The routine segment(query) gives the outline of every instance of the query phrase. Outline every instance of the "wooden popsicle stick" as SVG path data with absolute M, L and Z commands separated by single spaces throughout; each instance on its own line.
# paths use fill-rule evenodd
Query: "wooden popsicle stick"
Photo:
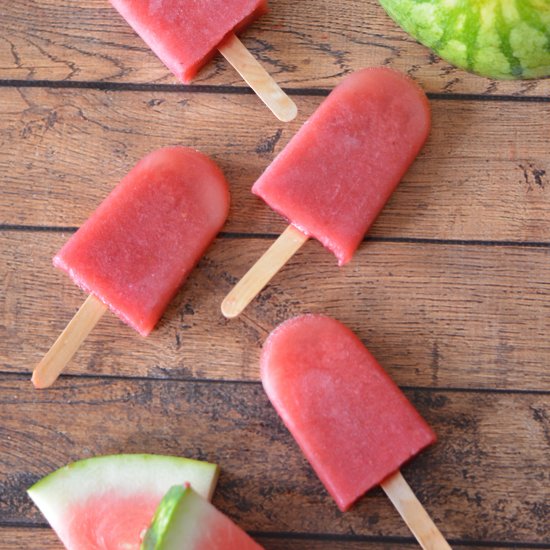
M 297 108 L 295 104 L 273 79 L 271 76 L 250 52 L 246 48 L 235 34 L 231 33 L 218 48 L 220 52 L 241 76 L 278 119 L 284 122 L 288 122 L 294 119 L 297 114 Z
M 32 376 L 32 382 L 36 388 L 47 388 L 53 384 L 65 366 L 69 362 L 84 340 L 107 310 L 107 306 L 93 295 L 89 295 L 67 326 L 35 369 Z
M 254 298 L 309 238 L 290 224 L 271 246 L 249 270 L 224 299 L 221 306 L 221 311 L 226 318 L 233 318 L 239 315 Z
M 381 486 L 423 549 L 428 550 L 447 550 L 451 548 L 412 490 L 404 478 L 399 470 L 387 478 L 381 484 Z

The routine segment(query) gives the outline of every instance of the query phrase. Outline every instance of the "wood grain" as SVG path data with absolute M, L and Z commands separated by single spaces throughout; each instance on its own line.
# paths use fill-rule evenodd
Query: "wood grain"
M 372 542 L 367 539 L 357 542 L 344 539 L 330 538 L 319 540 L 306 537 L 293 538 L 291 534 L 286 535 L 275 538 L 254 533 L 254 538 L 267 550 L 372 550 L 396 550 L 398 544 L 399 550 L 418 550 L 418 545 L 399 541 L 385 542 L 376 541 Z M 43 550 L 62 550 L 63 547 L 52 530 L 45 528 L 35 528 L 31 529 L 11 527 L 4 528 L 0 527 L 0 550 L 38 549 Z M 481 546 L 461 543 L 459 548 L 467 550 L 484 550 L 488 548 L 492 550 L 505 550 L 505 548 L 497 545 Z M 542 548 L 539 546 L 535 547 L 521 546 L 525 550 L 535 550 Z
M 414 41 L 387 16 L 376 0 L 328 2 L 321 0 L 296 3 L 292 0 L 270 0 L 270 13 L 255 23 L 244 33 L 243 42 L 283 86 L 290 88 L 332 88 L 344 74 L 370 65 L 387 65 L 409 73 L 419 80 L 429 91 L 439 93 L 461 93 L 547 96 L 550 91 L 550 81 L 491 81 L 454 68 Z M 176 80 L 109 4 L 106 0 L 86 0 L 82 2 L 20 0 L 16 2 L 4 2 L 0 27 L 0 78 L 25 80 L 96 81 L 146 83 L 176 83 Z M 221 57 L 217 56 L 195 79 L 196 84 L 243 86 L 238 76 Z
M 0 550 L 7 550 L 35 549 L 48 550 L 64 550 L 63 546 L 52 530 L 47 528 L 35 528 L 31 529 L 23 527 L 0 527 Z
M 224 171 L 231 185 L 232 207 L 225 231 L 280 234 L 287 223 L 249 192 L 253 183 L 323 98 L 305 95 L 296 98 L 300 111 L 297 121 L 287 124 L 278 123 L 254 96 L 187 93 L 116 92 L 108 91 L 8 88 L 0 94 L 0 170 L 3 174 L 3 193 L 0 202 L 0 224 L 73 227 L 80 225 L 139 158 L 157 147 L 178 144 L 192 146 L 211 156 Z M 433 100 L 433 131 L 425 149 L 405 177 L 369 235 L 399 237 L 550 242 L 550 159 L 548 154 L 550 104 Z
M 0 382 L 0 457 L 0 485 L 3 497 L 0 501 L 0 524 L 42 524 L 43 519 L 25 495 L 25 489 L 38 478 L 72 460 L 99 454 L 126 452 L 149 452 L 190 456 L 220 463 L 222 472 L 213 502 L 245 529 L 256 533 L 300 533 L 329 535 L 409 537 L 408 530 L 380 489 L 374 490 L 348 513 L 340 513 L 310 468 L 269 403 L 260 384 L 162 381 L 60 379 L 52 391 L 35 392 L 25 379 L 8 378 Z M 550 412 L 546 395 L 420 390 L 405 392 L 437 433 L 440 441 L 402 469 L 414 491 L 449 540 L 541 543 L 547 541 L 548 436 Z
M 170 307 L 156 330 L 145 340 L 111 314 L 106 314 L 64 372 L 74 374 L 241 380 L 258 380 L 258 354 L 267 333 L 289 317 L 307 312 L 323 312 L 343 321 L 355 331 L 398 383 L 408 386 L 550 390 L 550 341 L 550 248 L 468 246 L 372 242 L 363 243 L 351 265 L 339 269 L 333 257 L 314 241 L 307 243 L 238 320 L 228 321 L 221 316 L 220 303 L 231 287 L 270 244 L 268 239 L 217 239 Z M 85 295 L 63 274 L 51 266 L 51 257 L 70 234 L 43 232 L 1 232 L 0 237 L 0 265 L 6 266 L 0 300 L 3 319 L 0 329 L 0 364 L 3 371 L 29 373 L 80 305 Z
M 0 550 L 62 548 L 24 492 L 35 480 L 70 461 L 103 453 L 142 451 L 193 456 L 220 462 L 222 474 L 214 502 L 269 550 L 417 549 L 404 523 L 380 489 L 373 490 L 350 513 L 340 514 L 269 404 L 258 381 L 258 356 L 266 334 L 286 318 L 309 311 L 330 314 L 352 327 L 438 433 L 439 442 L 403 468 L 405 478 L 455 549 L 549 548 L 550 333 L 550 81 L 495 82 L 452 68 L 409 37 L 387 17 L 376 1 L 270 0 L 271 12 L 244 31 L 243 42 L 296 101 L 300 115 L 290 125 L 277 122 L 219 54 L 189 87 L 181 86 L 105 0 L 19 0 L 0 7 L 0 488 Z M 226 293 L 288 224 L 250 194 L 250 186 L 344 74 L 379 63 L 406 72 L 432 93 L 433 129 L 429 142 L 377 221 L 353 262 L 343 269 L 316 241 L 308 242 L 237 321 L 225 321 L 218 308 Z M 197 147 L 220 164 L 231 185 L 232 206 L 228 223 L 148 339 L 143 339 L 108 312 L 54 388 L 37 392 L 30 382 L 30 372 L 81 303 L 85 295 L 51 265 L 51 257 L 137 160 L 154 148 L 176 144 Z

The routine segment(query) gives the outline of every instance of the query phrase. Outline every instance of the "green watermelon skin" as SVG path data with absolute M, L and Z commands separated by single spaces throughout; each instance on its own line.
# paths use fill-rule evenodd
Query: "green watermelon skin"
M 150 526 L 146 533 L 140 550 L 264 550 L 249 535 L 218 510 L 209 502 L 188 486 L 173 486 L 166 494 L 158 506 Z
M 550 0 L 380 0 L 381 4 L 391 17 L 407 32 L 451 64 L 486 77 L 497 79 L 529 79 L 550 76 Z

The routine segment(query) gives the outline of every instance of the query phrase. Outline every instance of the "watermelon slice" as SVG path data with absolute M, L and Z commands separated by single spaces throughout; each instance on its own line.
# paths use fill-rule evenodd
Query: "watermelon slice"
M 142 536 L 150 522 L 160 501 L 171 486 L 178 483 L 190 483 L 199 494 L 208 499 L 212 496 L 219 473 L 217 465 L 185 458 L 144 454 L 124 454 L 97 457 L 74 462 L 50 474 L 39 481 L 28 490 L 29 495 L 46 518 L 68 550 L 139 550 Z
M 392 18 L 406 31 L 452 64 L 487 77 L 504 79 L 545 77 L 550 75 L 550 0 L 380 0 L 381 4 Z
M 151 525 L 145 535 L 141 550 L 262 550 L 261 546 L 254 541 L 239 527 L 191 488 L 188 484 L 187 486 L 173 486 L 159 504 Z

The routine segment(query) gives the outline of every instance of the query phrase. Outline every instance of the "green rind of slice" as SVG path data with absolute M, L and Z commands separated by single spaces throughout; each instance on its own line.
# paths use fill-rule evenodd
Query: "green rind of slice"
M 27 492 L 32 497 L 41 494 L 52 489 L 62 493 L 64 489 L 70 489 L 70 493 L 75 499 L 88 488 L 90 493 L 95 492 L 102 482 L 121 482 L 124 478 L 124 473 L 146 475 L 158 480 L 159 473 L 169 469 L 178 471 L 185 470 L 201 472 L 204 477 L 202 483 L 194 485 L 197 491 L 207 498 L 211 499 L 219 474 L 219 468 L 215 464 L 188 458 L 162 455 L 146 454 L 118 454 L 116 455 L 104 455 L 76 461 L 60 468 L 42 478 L 29 488 Z M 71 486 L 74 481 L 79 482 L 76 490 Z
M 550 76 L 550 1 L 546 0 L 380 0 L 381 4 L 392 18 L 407 32 L 446 60 L 454 65 L 487 77 L 501 79 L 526 79 Z
M 175 517 L 181 513 L 180 506 L 185 502 L 184 497 L 189 491 L 187 487 L 179 486 L 173 486 L 164 497 L 158 507 L 153 518 L 151 525 L 146 532 L 142 543 L 141 550 L 161 550 L 166 547 L 166 542 L 165 537 L 168 527 Z

